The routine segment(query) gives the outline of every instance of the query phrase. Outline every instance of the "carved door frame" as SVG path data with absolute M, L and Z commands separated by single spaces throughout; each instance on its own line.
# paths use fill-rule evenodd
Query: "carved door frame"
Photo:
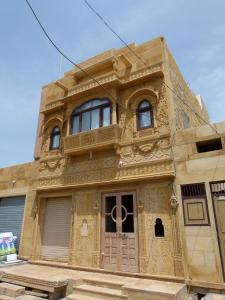
M 132 191 L 120 191 L 106 192 L 102 193 L 101 206 L 101 248 L 100 246 L 101 252 L 101 264 L 100 264 L 102 269 L 108 269 L 105 266 L 105 259 L 104 255 L 105 243 L 105 233 L 106 235 L 105 226 L 105 203 L 106 197 L 116 197 L 116 209 L 118 217 L 121 218 L 121 214 L 120 209 L 122 212 L 122 196 L 128 195 L 132 195 L 133 205 L 133 218 L 134 232 L 129 233 L 125 233 L 120 232 L 121 228 L 116 227 L 116 231 L 113 236 L 117 239 L 119 251 L 119 254 L 117 254 L 117 265 L 116 269 L 109 269 L 116 271 L 126 271 L 122 269 L 122 254 L 123 240 L 129 236 L 134 235 L 136 267 L 130 269 L 125 272 L 131 272 L 135 273 L 139 272 L 139 247 L 138 224 L 138 217 L 137 202 L 136 191 L 130 190 Z M 122 222 L 121 220 L 120 226 L 122 226 Z M 119 202 L 119 208 L 117 207 Z

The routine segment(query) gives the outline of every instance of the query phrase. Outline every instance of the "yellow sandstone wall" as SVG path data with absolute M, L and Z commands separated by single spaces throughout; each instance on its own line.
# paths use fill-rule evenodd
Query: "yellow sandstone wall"
M 221 135 L 223 142 L 225 133 L 225 123 L 214 124 L 215 130 L 207 125 L 178 132 L 176 136 L 176 145 L 174 148 L 174 153 L 176 164 L 177 175 L 176 176 L 177 194 L 179 197 L 180 206 L 179 204 L 180 221 L 183 240 L 185 247 L 184 251 L 186 259 L 186 278 L 201 282 L 223 282 L 219 250 L 215 220 L 215 216 L 213 208 L 213 201 L 210 189 L 210 182 L 225 180 L 225 175 L 224 171 L 225 167 L 225 149 L 202 153 L 197 153 L 195 142 L 201 140 L 214 139 Z M 184 226 L 184 222 L 182 200 L 180 186 L 182 184 L 197 183 L 201 183 L 205 182 L 210 223 L 210 226 Z
M 167 93 L 170 95 L 172 111 L 170 111 L 170 117 L 173 117 L 172 123 L 176 130 L 180 130 L 185 129 L 184 122 L 184 113 L 187 115 L 190 121 L 190 127 L 195 127 L 199 126 L 204 125 L 209 121 L 209 116 L 203 101 L 200 105 L 197 99 L 195 94 L 191 90 L 185 80 L 176 62 L 166 45 L 165 47 L 165 65 L 166 75 Z
M 21 239 L 20 244 L 19 255 L 25 258 L 29 258 L 31 256 L 32 248 L 32 241 L 33 229 L 34 221 L 31 215 L 35 194 L 32 190 L 33 188 L 33 183 L 37 176 L 37 166 L 35 162 L 33 162 L 0 169 L 0 198 L 2 197 L 25 196 L 25 200 L 24 219 L 22 227 Z

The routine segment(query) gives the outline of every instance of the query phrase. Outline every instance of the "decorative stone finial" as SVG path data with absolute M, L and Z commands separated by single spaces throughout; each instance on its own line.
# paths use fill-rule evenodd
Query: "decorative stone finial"
M 176 209 L 177 208 L 179 204 L 177 200 L 177 198 L 175 194 L 172 194 L 171 198 L 170 199 L 170 204 L 173 209 Z

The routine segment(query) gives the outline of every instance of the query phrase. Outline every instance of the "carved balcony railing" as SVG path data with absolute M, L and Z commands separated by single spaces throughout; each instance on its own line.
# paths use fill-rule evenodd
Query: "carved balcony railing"
M 121 128 L 116 124 L 109 126 L 100 128 L 86 132 L 83 132 L 65 137 L 64 140 L 64 152 L 67 154 L 72 154 L 74 155 L 83 153 L 88 152 L 96 151 L 113 148 L 119 145 L 121 136 Z
M 57 100 L 53 101 L 50 101 L 48 104 L 47 102 L 41 112 L 45 114 L 48 114 L 53 112 L 59 110 L 63 109 L 64 105 L 65 104 L 61 101 L 63 100 Z

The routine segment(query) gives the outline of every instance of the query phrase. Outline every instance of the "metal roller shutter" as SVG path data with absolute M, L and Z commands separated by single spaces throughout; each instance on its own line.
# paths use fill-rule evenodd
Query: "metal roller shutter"
M 47 260 L 60 261 L 64 261 L 64 262 L 68 261 L 69 255 L 69 247 L 70 231 L 71 209 L 71 199 L 65 198 L 61 199 L 57 198 L 58 199 L 50 199 L 46 200 L 46 205 L 44 221 L 43 227 L 42 242 L 41 253 L 42 259 Z
M 18 252 L 21 234 L 21 229 L 23 220 L 24 208 L 25 200 L 25 196 L 19 196 L 21 197 L 16 197 L 0 198 L 0 231 L 1 233 L 6 232 L 11 232 L 16 236 L 18 237 L 17 241 L 15 242 L 15 246 Z

